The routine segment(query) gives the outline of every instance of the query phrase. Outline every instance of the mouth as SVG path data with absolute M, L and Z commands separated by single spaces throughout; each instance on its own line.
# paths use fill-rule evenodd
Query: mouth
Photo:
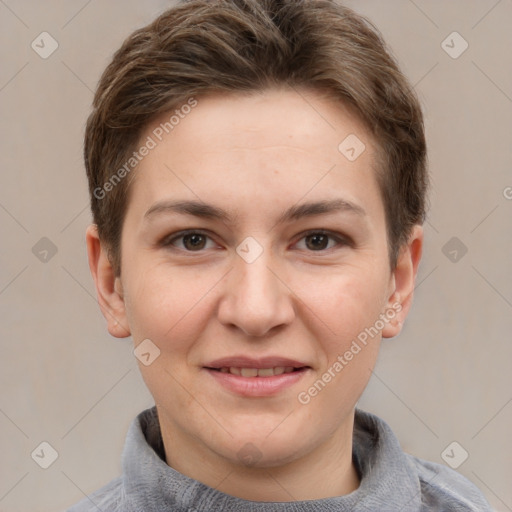
M 303 362 L 279 357 L 270 357 L 258 359 L 254 359 L 241 356 L 221 359 L 211 362 L 203 367 L 223 388 L 233 393 L 247 397 L 262 397 L 274 395 L 295 384 L 305 376 L 312 367 Z
M 308 366 L 298 367 L 286 366 L 288 367 L 280 366 L 267 368 L 242 367 L 222 367 L 218 368 L 210 367 L 206 367 L 207 369 L 224 373 L 228 373 L 232 375 L 237 375 L 248 378 L 261 377 L 269 377 L 301 371 L 309 368 Z

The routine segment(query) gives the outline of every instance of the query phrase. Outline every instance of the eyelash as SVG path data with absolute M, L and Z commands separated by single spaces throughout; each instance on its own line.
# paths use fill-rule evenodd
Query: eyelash
M 310 230 L 301 234 L 294 245 L 308 236 L 317 235 L 324 235 L 337 242 L 337 246 L 325 249 L 321 249 L 316 251 L 312 250 L 308 250 L 307 252 L 316 253 L 325 253 L 339 246 L 353 246 L 352 241 L 348 238 L 326 230 L 319 229 L 315 230 Z M 185 230 L 166 237 L 160 242 L 161 246 L 182 252 L 190 253 L 191 254 L 204 252 L 207 249 L 202 249 L 195 251 L 173 247 L 173 243 L 177 240 L 184 238 L 186 236 L 195 234 L 203 236 L 211 240 L 213 240 L 209 234 L 201 230 Z

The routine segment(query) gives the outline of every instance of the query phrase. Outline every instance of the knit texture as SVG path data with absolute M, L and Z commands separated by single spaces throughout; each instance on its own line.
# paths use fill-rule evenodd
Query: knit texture
M 359 488 L 347 495 L 316 500 L 288 502 L 262 502 L 248 501 L 228 495 L 203 484 L 178 472 L 166 464 L 165 455 L 156 408 L 152 407 L 139 414 L 129 428 L 122 458 L 123 474 L 66 511 L 68 512 L 205 512 L 210 511 L 233 512 L 425 512 L 492 512 L 491 508 L 479 490 L 471 482 L 455 471 L 442 465 L 425 461 L 404 453 L 397 439 L 387 424 L 376 416 L 356 409 L 353 442 L 353 460 L 361 480 Z

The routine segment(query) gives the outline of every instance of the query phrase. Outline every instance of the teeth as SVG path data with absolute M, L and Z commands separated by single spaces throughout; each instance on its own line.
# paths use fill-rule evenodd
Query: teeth
M 256 377 L 258 374 L 259 370 L 255 368 L 241 368 L 240 371 L 240 375 L 243 377 Z
M 269 377 L 286 373 L 290 373 L 294 371 L 294 367 L 285 367 L 263 368 L 261 369 L 255 368 L 223 367 L 218 370 L 223 373 L 230 373 L 235 375 L 239 375 L 243 377 Z
M 272 368 L 267 368 L 265 369 L 258 369 L 257 372 L 258 376 L 263 377 L 275 376 L 274 375 L 274 369 Z

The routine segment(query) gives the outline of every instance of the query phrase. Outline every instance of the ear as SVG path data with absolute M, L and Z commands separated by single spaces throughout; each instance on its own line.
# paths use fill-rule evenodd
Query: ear
M 86 241 L 90 270 L 94 280 L 99 304 L 102 312 L 106 320 L 109 333 L 113 336 L 119 338 L 124 338 L 130 336 L 130 332 L 127 320 L 121 278 L 115 276 L 114 270 L 100 241 L 96 225 L 92 224 L 86 229 Z
M 419 264 L 422 254 L 424 234 L 422 226 L 415 225 L 412 231 L 407 244 L 401 247 L 396 266 L 391 274 L 389 291 L 386 307 L 389 312 L 396 311 L 396 316 L 387 323 L 382 331 L 382 337 L 387 338 L 391 338 L 398 335 L 400 332 L 410 309 L 412 303 L 416 277 Z

